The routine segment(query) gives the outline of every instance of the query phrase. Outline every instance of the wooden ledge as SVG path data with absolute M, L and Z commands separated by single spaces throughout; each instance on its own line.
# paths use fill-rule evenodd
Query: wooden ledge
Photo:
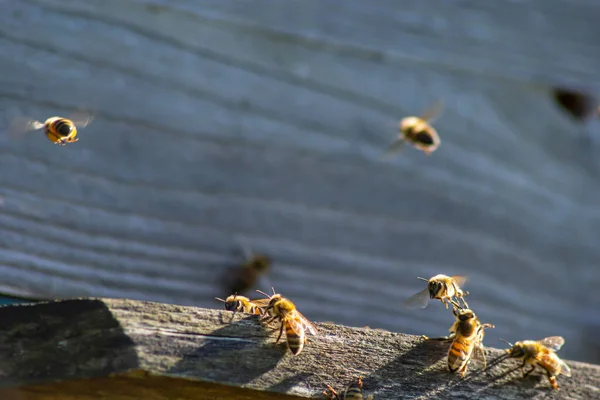
M 59 399 L 181 399 L 248 399 L 321 398 L 326 384 L 341 389 L 358 375 L 363 375 L 366 394 L 374 393 L 376 400 L 412 398 L 425 399 L 466 398 L 481 399 L 585 399 L 600 398 L 600 366 L 566 360 L 573 369 L 573 378 L 559 377 L 560 392 L 552 392 L 545 376 L 538 372 L 523 380 L 516 361 L 507 360 L 494 365 L 494 360 L 503 354 L 502 350 L 486 348 L 489 369 L 482 374 L 479 361 L 473 362 L 465 380 L 446 372 L 445 361 L 448 345 L 437 342 L 423 342 L 419 337 L 373 329 L 348 327 L 318 323 L 319 336 L 312 337 L 302 353 L 296 357 L 291 356 L 283 342 L 274 347 L 275 335 L 262 328 L 256 317 L 224 311 L 138 301 L 110 299 L 74 299 L 52 302 L 0 307 L 0 343 L 2 354 L 0 361 L 0 399 L 18 400 Z M 448 327 L 440 325 L 440 334 L 445 334 Z

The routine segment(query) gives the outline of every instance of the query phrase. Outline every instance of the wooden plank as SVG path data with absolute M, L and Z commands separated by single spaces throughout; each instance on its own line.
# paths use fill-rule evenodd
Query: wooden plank
M 293 357 L 283 342 L 275 346 L 276 333 L 261 325 L 255 317 L 239 313 L 235 316 L 230 312 L 137 301 L 108 299 L 75 299 L 25 306 L 0 307 L 0 317 L 5 322 L 0 328 L 0 342 L 4 356 L 1 360 L 0 392 L 1 398 L 35 400 L 111 398 L 117 400 L 136 398 L 167 400 L 317 398 L 327 384 L 340 388 L 362 374 L 366 393 L 374 395 L 376 400 L 397 399 L 451 399 L 455 398 L 504 399 L 570 399 L 593 399 L 600 390 L 600 366 L 566 360 L 574 371 L 571 378 L 559 377 L 560 391 L 552 391 L 545 375 L 535 373 L 524 379 L 516 362 L 508 360 L 500 361 L 503 351 L 491 348 L 485 350 L 489 368 L 482 373 L 480 361 L 473 361 L 466 377 L 462 379 L 448 372 L 446 364 L 447 345 L 439 342 L 424 342 L 419 337 L 373 329 L 353 328 L 327 324 L 317 324 L 318 332 L 299 355 Z
M 0 116 L 3 127 L 18 113 L 43 118 L 82 106 L 98 109 L 98 116 L 75 145 L 59 149 L 38 135 L 16 140 L 0 136 L 0 172 L 0 197 L 0 267 L 6 292 L 36 297 L 107 296 L 214 307 L 214 296 L 224 296 L 216 278 L 223 268 L 239 261 L 237 238 L 272 256 L 275 264 L 267 282 L 293 298 L 311 319 L 433 335 L 452 320 L 437 306 L 418 312 L 398 309 L 399 302 L 421 288 L 415 277 L 442 273 L 470 275 L 471 306 L 498 325 L 489 338 L 565 336 L 565 357 L 600 362 L 593 330 L 599 320 L 600 250 L 596 244 L 600 229 L 597 144 L 583 141 L 583 131 L 553 104 L 543 83 L 596 86 L 590 71 L 598 71 L 592 38 L 596 28 L 583 17 L 596 8 L 590 3 L 557 2 L 535 13 L 517 13 L 512 26 L 500 23 L 523 5 L 507 1 L 501 6 L 466 4 L 426 9 L 411 1 L 402 12 L 383 2 L 368 9 L 353 2 L 338 3 L 334 14 L 293 1 L 280 8 L 270 3 L 173 1 L 168 8 L 159 2 L 18 0 L 0 4 Z M 412 150 L 385 164 L 377 158 L 393 137 L 397 117 L 420 112 L 440 96 L 447 104 L 439 124 L 443 145 L 430 159 Z M 510 39 L 533 28 L 550 46 Z M 420 21 L 438 21 L 437 42 L 417 27 Z M 476 52 L 485 64 L 457 65 L 467 52 Z M 469 41 L 485 24 L 490 29 L 473 48 Z M 454 24 L 462 14 L 472 23 Z

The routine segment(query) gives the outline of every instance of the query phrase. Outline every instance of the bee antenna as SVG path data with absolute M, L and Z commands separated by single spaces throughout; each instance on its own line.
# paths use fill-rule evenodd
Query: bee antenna
M 225 303 L 226 301 L 223 299 L 216 297 L 214 298 L 217 300 Z
M 268 298 L 272 297 L 271 296 L 264 292 L 260 290 L 255 290 L 259 293 L 262 294 Z
M 513 347 L 513 344 L 506 340 L 502 338 L 500 338 L 498 339 L 504 342 L 510 346 L 511 347 Z
M 274 287 L 272 287 L 273 295 L 277 294 L 276 293 L 274 289 Z
M 421 277 L 418 277 L 416 278 L 424 281 L 428 281 L 430 280 Z

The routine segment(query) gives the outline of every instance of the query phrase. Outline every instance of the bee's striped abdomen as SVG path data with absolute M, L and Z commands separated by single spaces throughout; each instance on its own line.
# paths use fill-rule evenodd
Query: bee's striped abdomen
M 305 339 L 304 331 L 303 330 L 298 334 L 294 329 L 291 323 L 287 320 L 283 323 L 285 324 L 286 338 L 288 346 L 291 352 L 295 355 L 299 354 L 302 350 L 304 345 Z
M 473 345 L 465 342 L 458 337 L 452 344 L 449 350 L 448 357 L 448 366 L 451 372 L 454 372 L 463 368 L 468 361 L 470 357 L 473 350 Z
M 344 400 L 363 400 L 363 392 L 362 388 L 359 387 L 357 383 L 352 383 L 347 389 L 344 396 Z
M 77 131 L 74 124 L 68 119 L 54 117 L 46 121 L 44 132 L 48 138 L 50 140 L 54 143 L 62 144 L 66 144 L 66 142 L 74 142 L 78 140 L 74 138 L 76 137 Z

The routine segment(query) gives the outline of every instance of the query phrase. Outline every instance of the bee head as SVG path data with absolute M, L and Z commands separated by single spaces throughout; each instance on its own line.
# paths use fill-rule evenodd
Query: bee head
M 457 318 L 461 321 L 466 321 L 475 318 L 475 314 L 469 309 L 459 309 L 456 314 Z
M 74 128 L 75 127 L 71 124 L 65 123 L 64 124 L 60 124 L 60 125 L 57 130 L 63 136 L 68 136 L 73 132 Z
M 241 306 L 242 300 L 243 297 L 236 294 L 228 296 L 225 300 L 224 300 L 220 298 L 215 298 L 218 300 L 224 303 L 225 309 L 228 311 L 235 311 Z
M 524 347 L 521 343 L 517 342 L 517 343 L 513 345 L 510 349 L 506 350 L 506 351 L 509 356 L 509 357 L 518 358 L 525 356 L 526 352 Z
M 430 297 L 432 299 L 433 299 L 442 291 L 444 286 L 442 282 L 436 281 L 429 281 L 428 286 Z

